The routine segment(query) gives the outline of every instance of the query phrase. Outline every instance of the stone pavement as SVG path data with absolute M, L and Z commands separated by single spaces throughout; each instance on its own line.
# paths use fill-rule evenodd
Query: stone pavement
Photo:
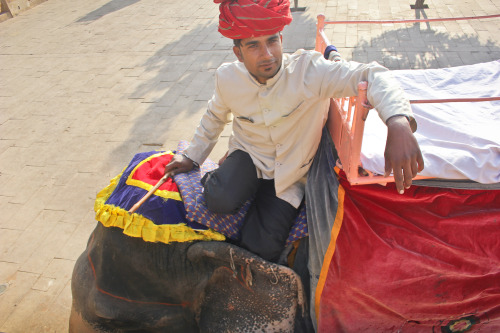
M 190 138 L 212 92 L 214 71 L 222 62 L 236 60 L 230 51 L 231 43 L 216 32 L 218 10 L 211 0 L 89 0 L 85 1 L 50 0 L 0 24 L 0 332 L 67 332 L 71 302 L 70 280 L 73 267 L 95 225 L 93 203 L 96 193 L 124 168 L 135 153 L 159 149 L 175 149 L 178 140 Z M 364 62 L 376 60 L 393 69 L 450 67 L 500 59 L 500 22 L 498 18 L 451 22 L 376 24 L 348 24 L 329 26 L 326 31 L 333 44 L 337 45 L 345 58 Z M 307 7 L 305 12 L 293 12 L 294 22 L 284 30 L 284 49 L 314 48 L 316 14 L 325 13 L 328 20 L 404 19 L 476 16 L 500 14 L 500 2 L 496 0 L 425 1 L 429 9 L 413 11 L 408 0 L 298 0 L 299 6 Z M 227 129 L 211 157 L 217 159 L 223 154 L 229 133 Z

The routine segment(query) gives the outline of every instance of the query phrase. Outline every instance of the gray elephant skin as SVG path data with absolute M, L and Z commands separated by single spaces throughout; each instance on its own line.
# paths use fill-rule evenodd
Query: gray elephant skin
M 268 262 L 237 246 L 224 242 L 151 243 L 125 235 L 122 229 L 114 227 L 105 227 L 99 222 L 89 239 L 87 247 L 75 264 L 72 280 L 73 304 L 70 319 L 70 332 L 280 332 L 303 332 L 310 331 L 307 305 L 303 286 L 297 274 L 290 268 Z

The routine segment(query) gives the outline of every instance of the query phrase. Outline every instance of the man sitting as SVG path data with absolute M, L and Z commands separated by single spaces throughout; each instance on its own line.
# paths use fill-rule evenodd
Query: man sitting
M 368 81 L 368 100 L 376 109 L 388 128 L 388 133 L 385 152 L 387 174 L 393 173 L 399 194 L 412 185 L 412 179 L 424 166 L 419 146 L 413 134 L 416 128 L 409 103 L 402 90 L 387 69 L 376 63 L 362 64 L 355 62 L 333 62 L 325 60 L 319 52 L 299 50 L 293 54 L 283 54 L 281 30 L 292 21 L 288 0 L 214 0 L 220 4 L 219 33 L 234 40 L 233 51 L 239 61 L 222 64 L 215 73 L 215 92 L 189 146 L 183 155 L 176 155 L 166 167 L 165 172 L 181 173 L 189 171 L 204 161 L 210 153 L 225 125 L 233 120 L 228 155 L 219 168 L 204 178 L 204 195 L 209 209 L 218 213 L 235 213 L 249 199 L 254 199 L 246 216 L 239 245 L 270 261 L 277 262 L 303 199 L 307 174 L 319 144 L 322 130 L 327 118 L 330 99 L 356 95 L 359 81 Z

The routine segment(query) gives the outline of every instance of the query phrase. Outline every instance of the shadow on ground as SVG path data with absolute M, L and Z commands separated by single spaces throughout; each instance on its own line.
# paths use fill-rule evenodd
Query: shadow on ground
M 112 0 L 101 7 L 89 13 L 83 17 L 76 21 L 79 23 L 88 22 L 97 20 L 108 14 L 109 14 L 134 4 L 141 0 Z
M 500 47 L 497 41 L 490 39 L 481 42 L 476 34 L 451 34 L 440 31 L 442 23 L 434 23 L 416 23 L 411 26 L 387 31 L 376 37 L 369 40 L 363 40 L 354 47 L 351 60 L 362 62 L 377 61 L 390 69 L 418 69 L 441 68 L 465 65 L 491 61 L 500 59 Z
M 237 60 L 232 51 L 232 41 L 221 36 L 217 29 L 217 23 L 215 19 L 212 23 L 198 25 L 183 34 L 176 40 L 165 44 L 142 64 L 138 66 L 142 68 L 144 73 L 148 73 L 147 79 L 142 81 L 133 92 L 123 98 L 134 99 L 142 105 L 144 111 L 133 120 L 133 124 L 128 133 L 128 137 L 116 147 L 110 157 L 110 163 L 115 153 L 123 155 L 123 151 L 130 151 L 130 158 L 136 153 L 143 151 L 176 149 L 179 140 L 191 140 L 192 136 L 202 114 L 206 108 L 208 100 L 212 97 L 214 86 L 214 72 L 222 63 Z M 299 48 L 309 48 L 314 47 L 314 40 L 315 22 L 304 15 L 296 14 L 297 19 L 297 26 L 290 26 L 284 33 L 284 46 L 286 51 L 292 47 Z M 305 26 L 310 29 L 310 41 L 294 38 L 294 30 Z M 220 145 L 225 145 L 224 139 L 228 137 L 228 131 L 224 131 L 221 136 Z M 137 146 L 139 150 L 135 152 Z
M 190 140 L 199 120 L 198 114 L 206 108 L 208 99 L 212 96 L 214 83 L 213 74 L 215 70 L 222 62 L 235 60 L 229 51 L 231 47 L 230 41 L 226 41 L 219 37 L 215 23 L 198 25 L 187 32 L 183 30 L 179 31 L 179 38 L 164 45 L 159 49 L 143 63 L 134 66 L 142 71 L 135 81 L 137 85 L 133 92 L 124 94 L 123 98 L 133 100 L 138 106 L 132 117 L 127 119 L 128 123 L 127 137 L 117 146 L 109 157 L 111 164 L 114 153 L 120 154 L 124 151 L 130 151 L 130 158 L 136 153 L 144 151 L 176 149 L 179 140 Z

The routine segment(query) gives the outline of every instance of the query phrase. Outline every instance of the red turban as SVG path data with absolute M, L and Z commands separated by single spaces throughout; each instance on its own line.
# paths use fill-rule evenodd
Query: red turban
M 290 24 L 292 19 L 289 0 L 214 0 L 215 3 L 220 3 L 219 27 L 218 30 L 223 36 L 233 39 L 241 39 L 266 35 L 272 35 L 283 30 L 284 26 Z

